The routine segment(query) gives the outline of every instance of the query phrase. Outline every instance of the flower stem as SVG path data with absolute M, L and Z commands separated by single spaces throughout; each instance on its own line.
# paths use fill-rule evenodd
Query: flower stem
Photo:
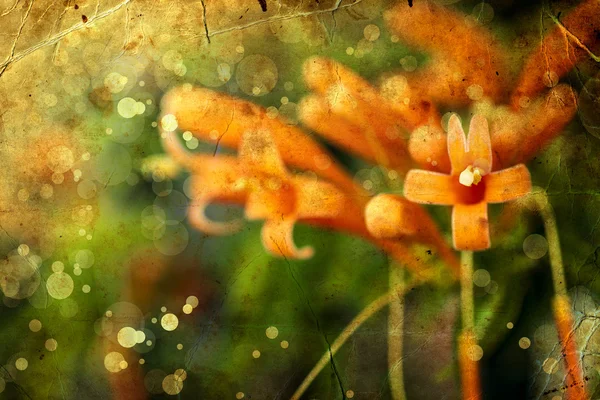
M 533 203 L 533 209 L 538 211 L 543 221 L 549 248 L 549 257 L 555 294 L 552 304 L 554 317 L 567 373 L 566 382 L 566 391 L 568 400 L 584 400 L 589 398 L 586 392 L 584 379 L 580 361 L 577 352 L 577 346 L 574 336 L 574 323 L 570 298 L 567 292 L 566 280 L 556 220 L 552 207 L 548 200 L 546 192 L 542 189 L 537 189 L 530 194 L 529 198 Z
M 461 287 L 461 306 L 463 330 L 473 330 L 474 326 L 473 284 L 472 278 L 473 276 L 473 252 L 469 251 L 463 251 L 461 254 L 461 273 L 460 277 Z
M 462 331 L 458 339 L 458 358 L 460 370 L 463 396 L 463 400 L 479 400 L 481 397 L 481 388 L 479 374 L 479 367 L 477 361 L 475 349 L 477 345 L 477 339 L 474 330 L 474 308 L 473 283 L 472 279 L 473 275 L 473 252 L 467 251 L 462 251 L 461 256 L 461 303 Z
M 330 350 L 326 351 L 306 377 L 289 400 L 299 400 L 304 393 L 323 369 L 324 367 L 328 365 L 332 358 L 343 345 L 350 337 L 363 323 L 393 300 L 404 294 L 409 290 L 421 282 L 413 282 L 410 284 L 406 284 L 399 290 L 395 291 L 391 291 L 377 298 L 358 314 L 344 329 L 331 345 Z
M 389 280 L 390 294 L 392 298 L 389 305 L 388 326 L 388 374 L 390 385 L 391 395 L 393 400 L 405 400 L 406 396 L 404 387 L 403 366 L 403 336 L 404 314 L 405 274 L 404 269 L 392 264 L 389 268 Z
M 554 212 L 549 202 L 545 191 L 541 190 L 537 190 L 530 194 L 530 198 L 533 202 L 534 209 L 538 211 L 543 221 L 547 240 L 549 248 L 549 256 L 553 282 L 554 290 L 556 295 L 567 295 L 566 282 L 558 231 Z

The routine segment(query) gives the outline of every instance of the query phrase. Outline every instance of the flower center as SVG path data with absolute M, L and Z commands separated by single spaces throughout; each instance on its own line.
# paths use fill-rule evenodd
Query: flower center
M 477 167 L 472 167 L 474 166 L 470 165 L 459 175 L 459 183 L 465 186 L 470 187 L 473 185 L 476 185 L 480 183 L 484 174 L 483 170 Z

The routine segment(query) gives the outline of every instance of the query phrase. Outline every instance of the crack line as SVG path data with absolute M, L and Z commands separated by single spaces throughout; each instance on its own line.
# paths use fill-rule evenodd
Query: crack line
M 330 8 L 321 10 L 313 11 L 302 12 L 295 14 L 281 16 L 277 15 L 264 19 L 248 23 L 248 24 L 226 28 L 219 30 L 214 31 L 209 34 L 207 29 L 207 37 L 214 36 L 236 30 L 240 30 L 255 26 L 260 25 L 274 21 L 279 21 L 292 19 L 300 17 L 304 17 L 326 13 L 334 12 L 340 9 L 347 8 L 355 5 L 363 1 L 361 0 L 357 0 L 352 3 L 341 6 L 340 4 L 342 0 L 338 0 L 335 6 Z
M 206 13 L 206 6 L 204 2 L 204 0 L 202 0 L 200 1 L 203 9 L 203 20 L 205 31 L 206 37 L 208 41 L 208 43 L 211 43 L 210 36 L 207 24 Z
M 56 43 L 66 36 L 87 26 L 98 20 L 102 19 L 114 13 L 124 6 L 125 6 L 134 0 L 125 0 L 124 2 L 97 15 L 89 19 L 87 23 L 80 22 L 61 32 L 52 37 L 37 44 L 15 55 L 14 53 L 5 61 L 0 66 L 0 78 L 8 67 L 11 64 L 20 60 L 30 54 L 39 49 Z
M 570 38 L 581 48 L 586 51 L 591 58 L 596 62 L 600 62 L 600 57 L 596 55 L 576 36 L 571 32 L 553 15 L 546 11 L 549 16 L 556 24 L 561 31 Z
M 342 395 L 342 399 L 346 399 L 345 391 L 343 385 L 342 381 L 335 363 L 331 346 L 330 342 L 325 333 L 321 328 L 318 318 L 311 305 L 309 300 L 304 291 L 301 285 L 297 279 L 293 271 L 291 264 L 288 259 L 284 254 L 281 248 L 272 236 L 271 239 L 277 247 L 280 253 L 283 257 L 288 267 L 288 269 L 292 278 L 296 284 L 299 290 L 299 295 L 306 303 L 311 314 L 315 321 L 316 327 L 318 332 L 322 334 L 327 345 L 327 348 L 329 353 L 330 361 L 333 371 L 336 376 Z
M 31 0 L 31 1 L 27 10 L 24 16 L 21 21 L 21 24 L 17 32 L 14 42 L 13 42 L 10 54 L 7 60 L 10 60 L 14 55 L 18 41 L 20 37 L 27 20 L 30 14 L 34 1 L 35 0 Z M 1 65 L 2 70 L 0 72 L 0 78 L 8 66 L 8 64 L 5 65 L 7 66 Z

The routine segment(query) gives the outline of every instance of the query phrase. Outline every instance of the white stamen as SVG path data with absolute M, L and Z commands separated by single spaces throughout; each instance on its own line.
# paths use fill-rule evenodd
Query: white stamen
M 459 183 L 463 185 L 469 187 L 474 183 L 474 177 L 473 170 L 472 166 L 468 166 L 464 171 L 462 171 L 459 177 Z
M 459 177 L 459 183 L 465 186 L 470 187 L 473 185 L 477 185 L 482 179 L 483 172 L 480 168 L 474 167 L 470 165 L 462 171 Z

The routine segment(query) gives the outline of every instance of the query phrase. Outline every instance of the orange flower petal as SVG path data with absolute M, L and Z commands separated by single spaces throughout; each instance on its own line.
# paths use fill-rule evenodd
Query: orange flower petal
M 301 248 L 297 248 L 293 240 L 293 228 L 296 221 L 292 218 L 287 218 L 283 219 L 266 220 L 261 231 L 262 242 L 266 250 L 273 255 L 278 256 L 282 256 L 286 258 L 299 259 L 307 259 L 313 256 L 314 252 L 313 248 L 309 246 Z
M 458 250 L 465 251 L 469 251 L 484 250 L 490 248 L 490 242 L 489 225 L 487 209 L 487 203 L 481 202 L 474 204 L 457 204 L 453 207 L 452 218 L 452 231 L 454 247 Z
M 235 157 L 221 156 L 215 157 L 197 154 L 191 155 L 182 153 L 183 160 L 191 171 L 192 175 L 190 190 L 193 201 L 188 210 L 188 216 L 190 224 L 205 233 L 216 235 L 223 235 L 230 234 L 238 230 L 243 225 L 241 221 L 220 222 L 212 221 L 206 217 L 205 212 L 207 206 L 213 201 L 240 204 L 244 204 L 247 197 L 247 191 L 245 186 L 239 184 L 242 173 Z
M 447 205 L 455 204 L 458 200 L 458 196 L 455 189 L 455 178 L 451 176 L 435 172 L 420 170 L 412 170 L 407 173 L 404 184 L 404 197 L 410 201 L 417 203 Z
M 432 246 L 433 250 L 455 272 L 459 273 L 459 266 L 455 254 L 440 233 L 432 219 L 422 207 L 399 196 L 390 194 L 382 194 L 375 197 L 368 203 L 364 213 L 367 227 L 371 235 L 377 239 L 405 239 L 411 242 L 425 243 Z
M 298 173 L 291 178 L 295 190 L 296 208 L 294 212 L 298 219 L 309 224 L 338 230 L 342 232 L 350 233 L 370 239 L 364 223 L 363 213 L 365 200 L 354 196 L 350 196 L 332 183 L 321 180 L 317 180 L 313 177 Z
M 266 129 L 257 129 L 248 131 L 242 136 L 238 152 L 238 156 L 241 164 L 244 168 L 250 171 L 257 170 L 265 174 L 276 177 L 286 177 L 287 171 L 271 135 Z
M 343 85 L 352 96 L 363 101 L 373 100 L 377 95 L 376 91 L 360 76 L 351 71 L 349 68 L 331 59 L 317 56 L 308 59 L 303 65 L 303 76 L 308 87 L 312 90 L 323 95 L 327 95 L 333 87 Z
M 280 218 L 285 215 L 290 215 L 295 213 L 296 203 L 295 193 L 289 181 L 276 178 L 269 178 L 261 180 L 254 178 L 250 178 L 248 184 L 248 190 L 249 192 L 245 208 L 245 215 L 248 220 Z
M 195 154 L 190 156 L 188 161 L 191 165 L 190 171 L 193 177 L 190 189 L 191 195 L 194 199 L 209 195 L 211 198 L 228 201 L 236 201 L 247 193 L 245 187 L 242 183 L 243 171 L 235 157 L 227 156 L 218 156 L 214 157 L 206 155 Z
M 365 212 L 365 216 L 367 228 L 374 237 L 379 239 L 392 238 L 413 235 L 417 232 L 418 226 L 418 222 L 414 217 L 416 205 L 399 196 L 388 194 L 383 194 L 375 197 L 368 203 Z
M 470 121 L 468 140 L 468 156 L 470 160 L 469 163 L 481 169 L 486 173 L 490 172 L 492 168 L 492 151 L 488 123 L 486 118 L 480 114 L 475 114 Z
M 490 97 L 497 101 L 504 97 L 509 77 L 508 58 L 499 41 L 481 25 L 469 23 L 466 16 L 431 1 L 421 1 L 409 2 L 403 1 L 384 13 L 384 18 L 391 31 L 397 35 L 407 44 L 427 52 L 435 59 L 449 60 L 444 63 L 450 66 L 438 78 L 430 79 L 431 83 L 441 80 L 442 84 L 448 82 L 443 97 L 452 100 L 452 97 L 462 98 L 460 83 L 481 86 L 485 96 Z M 459 80 L 453 77 L 458 74 Z
M 304 75 L 307 85 L 326 99 L 329 109 L 351 123 L 361 127 L 363 140 L 361 142 L 370 148 L 376 158 L 377 163 L 387 166 L 408 166 L 407 147 L 405 135 L 406 129 L 413 126 L 403 118 L 411 113 L 399 113 L 395 110 L 381 97 L 379 93 L 362 78 L 346 67 L 327 58 L 313 57 L 306 62 L 304 68 Z
M 193 198 L 188 210 L 188 216 L 190 224 L 200 231 L 213 235 L 227 235 L 235 232 L 241 228 L 243 222 L 236 220 L 234 221 L 222 222 L 213 221 L 206 217 L 206 208 L 212 201 L 240 204 L 244 204 L 247 196 L 247 191 L 243 188 L 237 188 L 236 181 L 240 178 L 240 173 L 232 159 L 228 158 L 212 157 L 206 159 L 202 156 L 198 156 L 203 162 L 199 162 L 200 165 L 195 165 L 195 169 L 204 166 L 204 170 L 193 176 L 190 190 Z
M 363 108 L 360 103 L 352 96 L 344 93 L 343 90 L 339 93 L 333 92 L 327 99 L 329 106 L 334 113 L 354 124 L 361 127 L 362 139 L 360 142 L 363 146 L 370 148 L 374 155 L 376 163 L 385 166 L 400 166 L 404 170 L 408 168 L 409 158 L 407 154 L 405 133 L 396 122 L 380 116 L 385 115 L 385 111 L 380 110 L 376 111 Z
M 542 148 L 563 131 L 564 127 L 571 121 L 577 111 L 577 100 L 575 94 L 569 85 L 562 84 L 553 88 L 545 95 L 532 102 L 528 107 L 515 112 L 504 112 L 492 120 L 492 145 L 494 153 L 494 167 L 497 169 L 521 162 L 526 162 L 536 155 Z
M 387 101 L 396 120 L 405 121 L 404 127 L 408 130 L 413 130 L 417 127 L 435 121 L 439 121 L 441 117 L 437 109 L 434 105 L 433 97 L 429 93 L 424 91 L 414 80 L 410 80 L 402 75 L 393 75 L 383 79 L 379 87 L 379 92 L 383 99 Z M 371 105 L 380 106 L 376 102 Z
M 578 61 L 589 57 L 589 48 L 593 48 L 598 41 L 597 35 L 600 30 L 600 4 L 597 0 L 584 0 L 565 16 L 560 18 L 563 26 L 555 25 L 550 33 L 546 35 L 540 45 L 529 57 L 521 71 L 519 82 L 512 96 L 512 103 L 516 109 L 519 103 L 524 97 L 533 98 L 546 87 L 557 83 L 561 77 L 571 70 Z M 548 25 L 557 23 L 548 20 Z
M 299 219 L 326 218 L 328 219 L 335 218 L 343 212 L 347 200 L 345 194 L 336 187 L 330 183 L 300 176 L 294 176 L 293 179 L 296 196 L 296 213 Z
M 362 126 L 349 121 L 331 110 L 328 102 L 324 98 L 314 95 L 310 95 L 303 98 L 299 106 L 299 118 L 304 124 L 332 143 L 352 152 L 365 159 L 372 162 L 376 162 L 377 158 L 372 148 L 364 144 L 364 134 Z
M 438 123 L 431 123 L 433 124 L 421 126 L 413 131 L 409 140 L 409 152 L 414 161 L 418 163 L 423 168 L 442 172 L 449 173 L 451 169 L 447 143 L 447 138 L 446 134 Z
M 488 174 L 485 178 L 485 196 L 484 201 L 488 203 L 501 203 L 510 201 L 521 197 L 530 192 L 532 187 L 530 174 L 527 168 L 524 164 L 520 164 L 513 167 Z
M 189 169 L 194 168 L 197 164 L 194 160 L 194 156 L 189 153 L 182 145 L 178 136 L 175 132 L 164 132 L 164 131 L 160 133 L 162 145 L 165 150 L 173 160 Z
M 310 170 L 321 176 L 330 180 L 348 192 L 363 195 L 365 193 L 341 167 L 333 161 L 333 157 L 311 138 L 299 129 L 279 119 L 271 119 L 267 117 L 265 109 L 250 102 L 206 89 L 178 87 L 166 93 L 161 102 L 162 116 L 170 115 L 174 116 L 180 131 L 190 130 L 198 139 L 233 148 L 238 148 L 243 134 L 249 130 L 263 128 L 269 131 L 284 161 L 301 169 Z M 322 160 L 331 160 L 325 167 Z
M 460 120 L 456 114 L 453 114 L 450 118 L 448 123 L 447 147 L 451 165 L 451 175 L 459 175 L 469 164 L 466 154 L 467 150 L 467 142 L 465 133 Z
M 496 88 L 497 82 L 492 82 L 486 81 L 482 84 L 477 75 L 457 73 L 462 68 L 459 63 L 444 57 L 437 56 L 433 56 L 431 60 L 424 66 L 406 74 L 407 82 L 411 89 L 410 102 L 428 100 L 449 108 L 454 108 L 465 107 L 474 101 L 488 96 L 502 88 Z

